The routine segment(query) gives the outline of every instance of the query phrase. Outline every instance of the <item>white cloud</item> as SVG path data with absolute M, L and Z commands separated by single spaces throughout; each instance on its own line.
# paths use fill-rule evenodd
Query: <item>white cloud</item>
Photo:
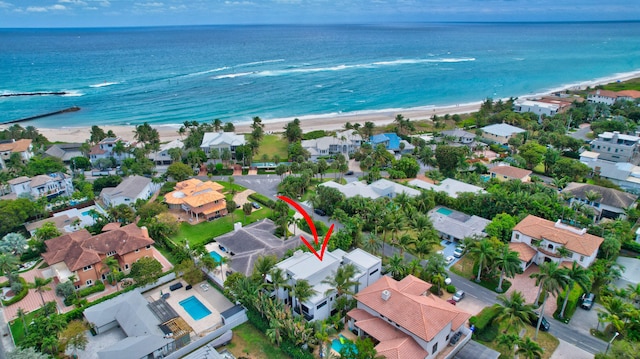
M 53 11 L 57 10 L 59 11 L 61 10 L 65 10 L 67 9 L 64 5 L 58 4 L 54 5 L 49 7 L 50 10 L 55 10 Z
M 46 12 L 49 10 L 45 7 L 42 7 L 30 6 L 26 8 L 27 13 L 28 12 Z
M 46 7 L 36 6 L 30 6 L 26 8 L 26 12 L 39 13 L 41 13 L 51 11 L 63 11 L 68 9 L 65 6 L 60 4 L 50 6 Z
M 164 6 L 164 3 L 160 2 L 148 2 L 144 3 L 134 3 L 134 5 L 144 7 L 160 7 Z
M 103 7 L 110 7 L 111 4 L 109 0 L 104 0 L 100 2 L 100 5 Z
M 65 3 L 77 5 L 85 6 L 88 4 L 84 1 L 80 0 L 58 0 L 59 3 Z
M 255 3 L 250 1 L 225 1 L 225 5 L 230 5 L 234 6 L 239 5 L 255 5 Z
M 9 8 L 14 6 L 14 5 L 8 2 L 2 1 L 0 1 L 0 8 Z

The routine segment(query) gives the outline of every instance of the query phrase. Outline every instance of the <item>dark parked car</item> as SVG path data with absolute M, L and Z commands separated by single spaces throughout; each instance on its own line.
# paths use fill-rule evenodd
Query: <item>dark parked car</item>
M 256 209 L 260 209 L 261 207 L 257 204 L 259 203 L 253 202 L 251 203 L 253 208 Z
M 452 346 L 454 346 L 460 339 L 462 335 L 462 333 L 460 332 L 456 332 L 451 338 L 449 344 Z
M 347 175 L 354 175 L 354 171 L 348 171 L 344 174 Z
M 593 306 L 595 299 L 595 295 L 592 293 L 585 293 L 581 296 L 580 301 L 580 307 L 586 310 L 590 310 Z
M 325 216 L 326 214 L 327 213 L 323 210 L 319 208 L 314 209 L 314 212 L 319 215 L 321 216 Z
M 550 324 L 546 319 L 543 315 L 542 320 L 540 323 L 539 329 L 543 331 L 548 331 L 550 328 Z M 535 312 L 533 318 L 531 322 L 531 325 L 535 327 L 538 322 L 539 318 L 539 313 Z

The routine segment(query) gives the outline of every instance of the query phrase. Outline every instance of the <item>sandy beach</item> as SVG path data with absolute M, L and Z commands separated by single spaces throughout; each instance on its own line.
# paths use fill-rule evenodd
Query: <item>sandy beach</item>
M 303 132 L 318 130 L 339 130 L 346 122 L 363 124 L 368 121 L 372 122 L 379 126 L 391 123 L 397 114 L 401 114 L 406 118 L 413 120 L 421 120 L 430 119 L 434 114 L 438 116 L 471 113 L 480 110 L 481 101 L 471 103 L 437 107 L 430 106 L 417 108 L 377 111 L 368 111 L 360 113 L 338 114 L 315 116 L 299 116 Z M 90 126 L 84 127 L 38 128 L 39 132 L 53 142 L 83 142 L 90 138 Z M 574 90 L 621 81 L 626 81 L 640 76 L 640 70 L 628 73 L 618 74 L 608 77 L 585 82 L 579 84 L 560 88 L 544 93 L 522 96 L 522 98 L 534 98 L 569 89 Z M 181 125 L 153 125 L 157 129 L 163 142 L 181 138 L 177 132 Z M 283 127 L 296 117 L 281 119 L 263 120 L 265 132 L 270 133 L 283 132 Z M 126 140 L 134 140 L 134 126 L 99 126 L 106 131 L 111 130 L 117 135 Z M 250 133 L 249 123 L 241 123 L 235 125 L 237 133 Z M 0 126 L 1 130 L 9 126 Z M 28 122 L 20 125 L 27 126 Z

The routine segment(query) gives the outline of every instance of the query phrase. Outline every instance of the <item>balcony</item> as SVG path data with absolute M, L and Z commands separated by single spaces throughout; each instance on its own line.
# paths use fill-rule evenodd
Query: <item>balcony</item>
M 312 321 L 314 318 L 314 316 L 303 312 L 302 314 L 306 321 Z M 299 306 L 294 306 L 294 307 L 293 311 L 297 314 L 300 315 Z

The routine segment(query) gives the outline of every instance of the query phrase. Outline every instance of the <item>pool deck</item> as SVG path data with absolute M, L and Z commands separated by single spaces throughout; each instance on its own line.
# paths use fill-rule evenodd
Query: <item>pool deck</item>
M 220 279 L 221 283 L 223 283 L 223 280 L 226 279 L 226 274 L 223 278 L 222 274 L 224 270 L 224 274 L 228 271 L 232 271 L 228 264 L 224 264 L 224 265 L 216 267 L 213 271 L 209 273 Z M 214 242 L 205 245 L 206 252 L 209 253 L 214 251 L 220 255 L 220 256 L 230 258 L 229 254 L 220 250 L 218 243 Z
M 339 335 L 341 335 L 354 343 L 357 338 L 357 336 L 347 329 L 343 329 L 336 337 L 331 338 L 330 342 L 329 340 L 329 345 L 331 345 L 331 342 L 335 339 L 339 338 Z M 335 356 L 340 358 L 340 354 L 332 348 L 331 348 L 331 353 Z

